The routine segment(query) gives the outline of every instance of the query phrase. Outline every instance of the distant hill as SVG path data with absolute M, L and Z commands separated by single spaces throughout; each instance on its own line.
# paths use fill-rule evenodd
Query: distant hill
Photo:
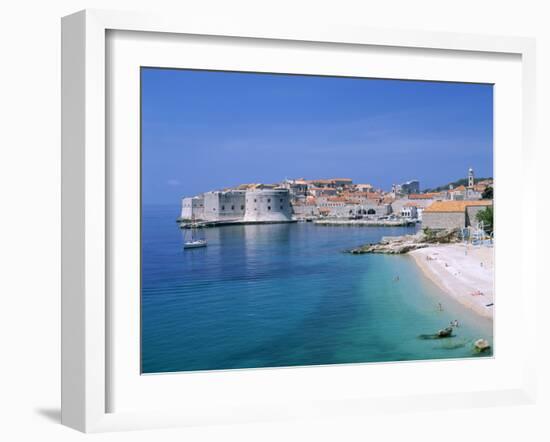
M 462 178 L 458 180 L 453 182 L 451 182 L 446 184 L 435 188 L 426 189 L 422 192 L 439 192 L 444 190 L 448 190 L 450 185 L 451 185 L 455 188 L 461 185 L 462 185 L 466 186 L 468 182 L 468 178 Z M 493 180 L 493 178 L 491 177 L 480 177 L 478 178 L 474 178 L 474 183 L 477 183 L 481 181 L 488 180 Z

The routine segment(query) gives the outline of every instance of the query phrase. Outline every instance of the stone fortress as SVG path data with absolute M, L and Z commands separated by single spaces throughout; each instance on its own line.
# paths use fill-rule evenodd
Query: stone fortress
M 235 222 L 258 223 L 268 223 L 289 222 L 293 221 L 293 214 L 289 190 L 269 185 L 251 185 L 246 189 L 232 189 L 207 192 L 198 196 L 183 198 L 182 203 L 181 219 L 211 222 Z
M 448 226 L 463 226 L 471 224 L 477 212 L 492 204 L 492 199 L 483 199 L 482 194 L 487 188 L 492 187 L 492 179 L 475 180 L 473 169 L 469 168 L 466 179 L 457 181 L 466 183 L 455 187 L 451 185 L 438 191 L 421 192 L 419 179 L 392 185 L 391 191 L 376 190 L 371 184 L 357 184 L 348 178 L 318 179 L 287 179 L 275 184 L 242 184 L 234 187 L 206 192 L 196 196 L 183 198 L 179 221 L 188 226 L 192 224 L 213 225 L 240 223 L 274 223 L 302 221 L 349 223 L 401 223 L 405 225 L 418 222 L 433 229 L 439 229 Z

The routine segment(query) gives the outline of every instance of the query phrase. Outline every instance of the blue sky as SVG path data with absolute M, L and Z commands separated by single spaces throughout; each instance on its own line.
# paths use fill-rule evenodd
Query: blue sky
M 389 190 L 392 184 L 419 178 L 422 188 L 437 186 L 465 176 L 469 167 L 473 167 L 477 176 L 492 176 L 493 152 L 493 88 L 489 85 L 309 76 L 259 74 L 143 68 L 141 73 L 142 85 L 142 197 L 145 204 L 178 204 L 181 197 L 244 183 L 258 182 L 271 183 L 287 178 L 318 178 L 345 177 Z

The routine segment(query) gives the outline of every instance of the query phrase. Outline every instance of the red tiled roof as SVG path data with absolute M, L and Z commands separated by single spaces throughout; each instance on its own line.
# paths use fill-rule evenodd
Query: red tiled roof
M 307 180 L 308 183 L 316 183 L 331 184 L 335 182 L 335 181 L 339 181 L 352 182 L 353 180 L 349 178 L 334 178 L 330 179 L 317 179 Z
M 306 199 L 306 203 L 309 204 L 316 204 L 316 198 L 312 196 L 308 196 Z
M 368 199 L 378 199 L 382 198 L 382 195 L 379 193 L 369 193 L 366 195 Z
M 465 189 L 467 188 L 463 185 L 461 185 L 457 187 L 450 190 L 450 192 L 461 191 L 467 190 Z
M 432 199 L 439 195 L 439 193 L 435 192 L 431 192 L 433 193 L 415 194 L 410 194 L 408 195 L 408 199 Z
M 448 201 L 436 201 L 424 210 L 424 213 L 437 212 L 465 212 L 466 207 L 477 206 L 492 206 L 492 200 L 461 201 L 450 200 Z
M 334 202 L 340 202 L 350 204 L 357 204 L 357 202 L 353 201 L 351 201 L 348 199 L 344 197 L 329 197 L 328 196 L 327 201 Z

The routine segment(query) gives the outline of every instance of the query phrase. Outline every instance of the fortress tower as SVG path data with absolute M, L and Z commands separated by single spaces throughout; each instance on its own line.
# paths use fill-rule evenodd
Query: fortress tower
M 250 189 L 246 191 L 246 208 L 244 216 L 244 221 L 253 222 L 282 222 L 291 221 L 292 217 L 292 210 L 290 202 L 290 195 L 288 189 Z

